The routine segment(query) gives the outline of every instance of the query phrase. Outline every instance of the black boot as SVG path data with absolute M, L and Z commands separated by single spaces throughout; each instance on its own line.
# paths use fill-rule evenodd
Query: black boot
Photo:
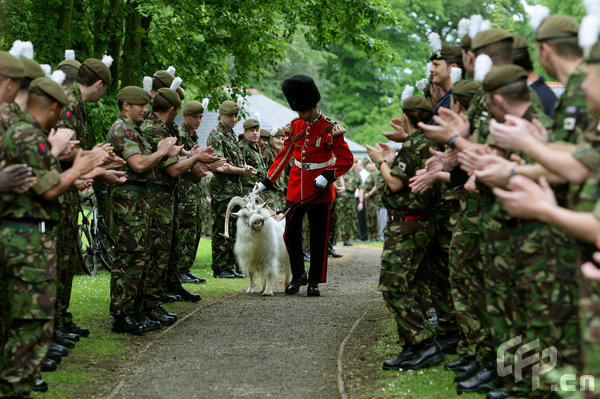
M 410 370 L 417 370 L 440 363 L 444 360 L 444 353 L 434 337 L 428 344 L 424 344 L 422 348 L 415 353 L 413 357 L 405 361 L 399 365 L 400 368 Z
M 478 361 L 474 360 L 470 363 L 469 363 L 463 367 L 461 367 L 462 372 L 456 375 L 454 379 L 454 383 L 458 383 L 466 380 L 472 377 L 477 373 L 479 372 L 482 367 L 480 363 Z
M 32 388 L 33 391 L 38 392 L 47 392 L 48 390 L 48 385 L 46 381 L 42 379 L 38 379 L 40 380 L 37 380 Z
M 82 327 L 79 326 L 72 322 L 71 322 L 64 324 L 63 329 L 65 332 L 76 334 L 84 338 L 89 336 L 89 329 Z
M 47 358 L 46 358 L 42 361 L 41 370 L 41 371 L 48 372 L 55 371 L 57 368 L 57 364 L 54 360 Z
M 49 350 L 52 351 L 59 353 L 61 357 L 67 357 L 68 355 L 68 351 L 66 347 L 57 343 L 54 341 L 52 341 L 50 345 L 50 346 Z
M 307 285 L 308 281 L 306 273 L 303 273 L 301 277 L 300 278 L 295 280 L 293 278 L 292 280 L 288 285 L 285 290 L 285 294 L 292 295 L 298 293 L 301 286 L 306 285 Z
M 152 309 L 144 311 L 144 313 L 148 319 L 159 322 L 163 326 L 169 326 L 175 323 L 175 319 L 171 317 L 166 315 L 164 309 L 160 305 Z
M 481 367 L 478 372 L 470 378 L 457 384 L 457 393 L 459 394 L 467 392 L 487 392 L 494 391 L 501 387 L 502 381 L 497 374 L 495 364 L 489 363 Z
M 486 398 L 487 399 L 507 399 L 509 398 L 509 394 L 505 391 L 501 390 L 496 390 L 498 391 L 492 391 L 487 393 Z
M 458 359 L 445 363 L 445 369 L 454 371 L 455 369 L 463 366 L 473 361 L 475 357 L 472 355 L 461 355 Z
M 46 358 L 53 360 L 58 364 L 60 364 L 62 360 L 62 356 L 57 352 L 49 350 L 46 355 Z
M 397 370 L 401 369 L 400 364 L 414 356 L 416 351 L 418 350 L 418 346 L 409 344 L 405 345 L 403 349 L 397 357 L 397 358 L 385 361 L 382 367 L 383 370 Z
M 308 283 L 307 294 L 307 296 L 311 297 L 315 297 L 320 296 L 320 292 L 318 287 L 318 283 L 312 281 Z
M 136 335 L 141 335 L 147 332 L 147 328 L 138 323 L 130 314 L 126 316 L 116 316 L 113 321 L 112 330 L 113 332 L 122 333 L 126 333 Z
M 195 275 L 190 271 L 186 272 L 188 273 L 185 273 L 189 278 L 197 280 L 201 284 L 207 283 L 207 281 L 205 278 L 199 277 Z
M 145 328 L 148 332 L 157 330 L 161 328 L 161 324 L 159 322 L 148 319 L 144 313 L 140 311 L 139 311 L 132 315 L 135 320 L 139 324 L 145 327 Z
M 201 300 L 201 296 L 199 294 L 195 294 L 188 291 L 180 284 L 177 286 L 171 287 L 168 291 L 168 293 L 177 295 L 182 298 L 180 299 L 183 301 L 195 303 Z
M 59 329 L 55 332 L 55 336 L 69 340 L 73 342 L 78 342 L 80 339 L 79 335 L 65 331 L 64 329 Z

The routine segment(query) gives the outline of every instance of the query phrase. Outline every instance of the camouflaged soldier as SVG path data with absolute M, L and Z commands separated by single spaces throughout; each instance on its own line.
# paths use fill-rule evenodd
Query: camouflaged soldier
M 65 80 L 63 83 L 63 87 L 67 87 L 71 85 L 76 79 L 80 68 L 81 67 L 81 63 L 75 59 L 75 54 L 74 50 L 65 50 L 65 59 L 59 63 L 57 69 L 62 71 L 66 74 Z
M 157 149 L 154 153 L 151 146 L 143 137 L 139 125 L 145 117 L 146 105 L 150 100 L 148 94 L 139 87 L 127 86 L 118 92 L 119 116 L 108 133 L 107 142 L 113 146 L 115 153 L 126 161 L 124 168 L 127 183 L 115 187 L 111 194 L 111 200 L 115 217 L 115 226 L 116 258 L 111 271 L 110 296 L 110 313 L 114 318 L 112 327 L 113 331 L 138 335 L 161 327 L 159 322 L 149 320 L 142 311 L 141 304 L 137 300 L 141 295 L 146 269 L 150 265 L 148 245 L 150 226 L 150 216 L 152 203 L 151 184 L 154 179 L 154 168 L 160 165 L 169 154 L 176 141 L 174 137 L 166 139 L 157 145 Z
M 16 96 L 19 90 L 20 84 L 20 80 L 25 77 L 26 71 L 21 61 L 16 57 L 7 52 L 2 51 L 0 54 L 0 74 L 3 78 L 3 80 L 7 80 L 7 87 L 1 99 L 0 110 L 0 136 L 3 136 L 11 125 L 18 121 L 22 121 L 25 115 L 19 106 L 15 101 Z
M 73 316 L 68 310 L 70 302 L 73 278 L 74 274 L 82 272 L 76 241 L 78 217 L 80 207 L 78 190 L 73 187 L 65 193 L 61 208 L 61 222 L 57 229 L 57 264 L 58 268 L 57 281 L 57 315 L 55 321 L 55 329 L 84 336 L 89 336 L 89 330 L 76 325 L 73 321 Z M 109 66 L 112 61 L 111 57 L 106 56 L 103 61 L 93 58 L 86 59 L 80 68 L 75 82 L 70 86 L 66 88 L 68 103 L 55 127 L 63 127 L 72 129 L 76 132 L 72 139 L 81 141 L 79 145 L 83 150 L 91 150 L 93 146 L 87 124 L 87 114 L 84 102 L 97 102 L 102 96 L 111 80 Z M 60 161 L 63 169 L 69 168 L 70 161 Z M 73 150 L 73 154 L 78 152 Z
M 263 191 L 262 196 L 269 201 L 269 205 L 272 209 L 279 210 L 285 206 L 285 202 L 287 186 L 287 182 L 291 168 L 291 163 L 274 184 L 273 190 L 267 190 Z M 263 151 L 265 165 L 268 170 L 273 163 L 278 153 L 282 150 L 285 137 L 283 129 L 280 128 L 274 129 L 270 132 L 266 131 L 269 136 L 269 143 Z M 261 135 L 263 134 L 261 128 Z
M 169 259 L 169 269 L 173 268 L 180 272 L 182 283 L 206 283 L 206 279 L 195 276 L 190 270 L 195 260 L 201 234 L 202 224 L 204 215 L 200 211 L 200 199 L 202 195 L 201 178 L 198 174 L 190 173 L 184 173 L 180 178 L 176 193 L 175 219 L 171 252 Z M 195 101 L 188 101 L 183 108 L 184 120 L 179 129 L 179 138 L 186 151 L 190 151 L 198 142 L 196 131 L 200 125 L 204 110 L 202 103 Z
M 430 156 L 429 151 L 430 142 L 417 127 L 418 122 L 428 122 L 433 114 L 433 108 L 423 97 L 410 97 L 403 102 L 403 126 L 409 136 L 398 154 L 390 146 L 379 149 L 367 146 L 370 159 L 379 164 L 380 170 L 386 185 L 382 195 L 382 200 L 388 211 L 388 224 L 385 230 L 385 239 L 381 262 L 381 272 L 378 289 L 383 293 L 384 301 L 396 320 L 399 337 L 403 350 L 396 359 L 384 362 L 383 369 L 418 369 L 444 361 L 444 349 L 435 337 L 435 330 L 428 320 L 428 311 L 433 305 L 429 296 L 423 294 L 429 292 L 429 284 L 426 268 L 434 227 L 428 213 L 430 208 L 436 201 L 436 194 L 431 190 L 418 194 L 412 193 L 408 185 L 409 178 L 413 176 L 417 170 L 424 168 L 425 160 Z
M 373 162 L 367 163 L 367 168 L 370 172 L 362 188 L 364 201 L 366 207 L 367 213 L 368 237 L 368 241 L 380 241 L 377 217 L 377 210 L 383 207 L 381 200 L 380 194 L 377 190 L 376 180 L 380 174 Z
M 254 184 L 257 177 L 263 178 L 266 174 L 266 168 L 261 149 L 259 148 L 258 143 L 260 136 L 260 123 L 255 119 L 250 118 L 244 122 L 244 133 L 239 142 L 239 146 L 242 154 L 244 163 L 252 167 L 256 170 L 256 176 L 242 176 L 241 179 L 242 187 L 245 195 L 249 194 L 253 189 Z
M 355 192 L 361 185 L 361 179 L 358 173 L 355 169 L 356 159 L 353 168 L 344 175 L 344 191 L 337 200 L 336 205 L 339 217 L 338 224 L 341 231 L 341 238 L 343 241 L 344 246 L 352 246 L 351 241 L 355 239 L 358 235 L 358 219 L 356 207 Z
M 72 167 L 61 174 L 61 169 L 48 140 L 48 130 L 53 126 L 67 102 L 67 98 L 60 84 L 46 77 L 35 79 L 29 87 L 28 112 L 32 117 L 11 127 L 6 134 L 0 156 L 9 164 L 27 162 L 33 169 L 38 180 L 30 191 L 23 194 L 7 194 L 0 197 L 2 212 L 0 216 L 0 246 L 4 252 L 5 267 L 11 271 L 9 312 L 11 320 L 3 343 L 0 372 L 0 395 L 11 397 L 27 396 L 36 382 L 40 367 L 52 340 L 55 307 L 56 259 L 56 242 L 55 229 L 60 219 L 59 204 L 60 196 L 78 178 L 101 164 L 104 160 L 100 154 L 77 155 Z
M 237 271 L 238 267 L 233 252 L 233 240 L 227 239 L 220 235 L 224 230 L 225 215 L 228 203 L 235 196 L 243 196 L 243 190 L 241 180 L 241 176 L 252 176 L 256 174 L 256 169 L 244 164 L 244 159 L 235 134 L 233 128 L 237 123 L 238 119 L 239 107 L 235 102 L 228 100 L 222 103 L 219 111 L 220 119 L 218 125 L 210 132 L 206 143 L 214 149 L 214 154 L 225 158 L 229 166 L 224 172 L 215 172 L 210 182 L 211 206 L 213 213 L 212 242 L 212 264 L 213 276 L 217 278 L 226 278 L 245 277 Z M 231 223 L 229 227 L 230 236 L 235 236 L 235 223 Z

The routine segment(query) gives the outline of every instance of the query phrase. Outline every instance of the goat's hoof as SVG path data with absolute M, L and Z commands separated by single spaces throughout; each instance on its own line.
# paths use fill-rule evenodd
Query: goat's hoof
M 274 296 L 274 295 L 273 291 L 267 292 L 266 290 L 264 293 L 263 291 L 263 296 Z

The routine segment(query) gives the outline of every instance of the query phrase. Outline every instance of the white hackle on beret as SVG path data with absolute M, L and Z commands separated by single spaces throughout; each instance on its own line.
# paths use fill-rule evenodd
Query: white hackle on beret
M 469 35 L 473 40 L 475 37 L 479 32 L 480 31 L 483 20 L 482 16 L 478 14 L 475 14 L 470 17 L 469 31 Z
M 600 1 L 596 0 L 584 0 L 583 3 L 588 15 L 591 15 L 600 16 Z
M 414 86 L 408 85 L 406 85 L 402 93 L 401 98 L 403 102 L 414 95 Z
M 550 11 L 548 7 L 538 4 L 531 8 L 529 16 L 530 27 L 531 26 L 535 32 L 543 21 L 550 15 Z
M 47 64 L 41 64 L 40 66 L 41 68 L 44 72 L 47 78 L 51 76 L 51 66 Z
M 33 51 L 33 46 L 31 42 L 27 42 L 19 40 L 16 40 L 9 51 L 10 54 L 17 58 L 24 57 L 29 59 L 33 59 L 34 52 Z
M 490 71 L 493 64 L 492 60 L 489 56 L 485 54 L 481 54 L 476 58 L 475 63 L 474 79 L 479 82 L 482 82 L 485 78 L 485 77 Z
M 277 133 L 278 132 L 278 128 L 275 127 L 273 128 L 269 131 L 271 137 L 274 137 Z
M 432 62 L 429 62 L 426 66 L 425 73 L 426 78 L 428 81 L 431 75 Z
M 75 51 L 71 49 L 67 49 L 66 51 L 65 49 L 65 60 L 75 60 Z
M 152 77 L 148 76 L 144 76 L 143 81 L 143 90 L 149 94 L 152 89 Z
M 103 65 L 104 63 L 109 69 L 113 62 L 113 58 L 109 55 L 104 55 L 101 61 L 102 61 Z
M 439 34 L 435 32 L 433 32 L 428 35 L 428 40 L 434 54 L 435 53 L 441 51 L 442 47 L 442 43 Z
M 204 98 L 202 101 L 202 106 L 204 110 L 207 110 L 207 108 L 209 104 L 209 100 L 208 98 Z
M 415 83 L 416 88 L 420 91 L 423 92 L 424 92 L 425 88 L 429 82 L 428 79 L 424 78 Z
M 483 20 L 481 24 L 479 32 L 482 32 L 486 30 L 492 29 L 492 24 L 490 20 Z
M 176 70 L 173 66 L 169 66 L 166 71 L 169 73 L 173 74 L 173 75 L 175 74 Z
M 174 91 L 178 89 L 180 86 L 182 82 L 182 78 L 178 77 L 175 77 L 175 78 L 171 84 L 169 88 Z
M 582 19 L 578 36 L 578 43 L 581 48 L 585 51 L 589 50 L 598 40 L 600 32 L 600 16 L 594 15 L 587 15 Z
M 450 72 L 450 76 L 452 84 L 453 85 L 459 81 L 462 77 L 462 69 L 457 67 L 452 67 Z
M 59 70 L 57 70 L 53 72 L 50 77 L 53 81 L 60 85 L 62 85 L 65 79 L 66 79 L 66 75 L 63 71 Z
M 242 108 L 242 106 L 244 101 L 243 97 L 238 97 L 237 102 L 238 107 L 241 108 Z
M 261 121 L 260 116 L 260 115 L 257 111 L 255 114 L 255 118 L 259 123 L 259 125 Z
M 458 35 L 459 39 L 461 39 L 466 35 L 469 33 L 470 24 L 470 20 L 466 18 L 462 18 L 459 22 L 458 27 Z

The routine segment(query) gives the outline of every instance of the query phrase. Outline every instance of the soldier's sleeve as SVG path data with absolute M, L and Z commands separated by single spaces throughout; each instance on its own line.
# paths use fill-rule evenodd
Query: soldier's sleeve
M 275 182 L 290 163 L 293 156 L 293 152 L 294 146 L 292 142 L 293 132 L 291 124 L 288 124 L 283 128 L 285 136 L 284 145 L 283 149 L 278 153 L 268 171 L 266 179 L 270 180 L 271 182 Z
M 211 146 L 214 150 L 213 155 L 221 157 L 225 157 L 221 137 L 219 137 L 218 133 L 213 130 L 208 136 L 206 145 Z
M 334 176 L 336 178 L 346 173 L 352 167 L 354 160 L 354 156 L 350 150 L 348 145 L 344 138 L 344 134 L 346 131 L 340 124 L 336 123 L 331 133 L 333 140 L 333 152 L 335 156 L 335 163 L 327 168 L 327 170 L 333 170 Z
M 71 129 L 76 130 L 76 119 L 74 113 L 73 104 L 69 102 L 63 109 L 63 111 L 55 126 L 57 128 L 67 128 Z M 73 138 L 74 141 L 77 138 Z
M 600 200 L 597 200 L 593 210 L 593 215 L 598 219 L 600 219 Z
M 396 165 L 391 171 L 391 175 L 400 178 L 405 186 L 407 186 L 410 178 L 414 176 L 424 161 L 421 160 L 422 154 L 422 143 L 412 143 L 409 145 L 404 145 L 397 154 Z
M 595 173 L 600 170 L 600 154 L 597 149 L 587 142 L 582 145 L 578 146 L 572 154 L 574 158 L 578 160 L 582 163 L 591 171 Z
M 138 154 L 142 154 L 142 150 L 134 132 L 127 128 L 118 127 L 109 136 L 109 141 L 113 146 L 117 155 L 126 160 L 133 155 Z
M 59 170 L 49 166 L 57 163 L 51 158 L 54 158 L 51 153 L 51 146 L 47 140 L 35 134 L 26 134 L 30 132 L 25 131 L 23 136 L 16 138 L 15 143 L 15 150 L 12 157 L 9 155 L 11 163 L 24 163 L 31 167 L 36 177 L 37 181 L 32 189 L 36 194 L 41 195 L 59 183 L 61 179 Z

